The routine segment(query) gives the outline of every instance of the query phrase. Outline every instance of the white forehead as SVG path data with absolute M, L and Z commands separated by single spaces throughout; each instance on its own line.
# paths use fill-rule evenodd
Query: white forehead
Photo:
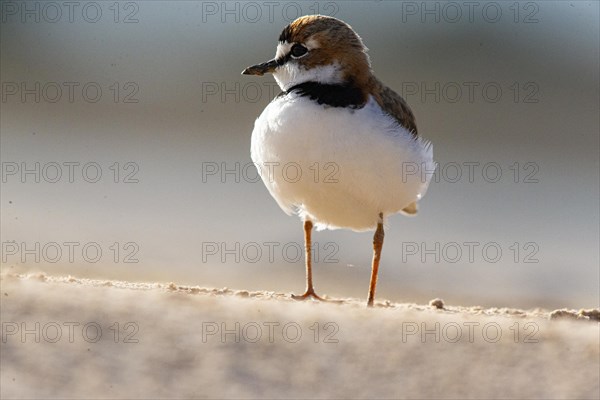
M 277 47 L 275 58 L 278 59 L 282 58 L 287 54 L 288 54 L 292 46 L 292 44 L 285 42 L 282 43 L 280 42 Z
M 294 43 L 280 42 L 277 47 L 275 58 L 278 59 L 283 57 L 289 53 Z M 309 51 L 319 47 L 318 41 L 312 37 L 303 44 Z

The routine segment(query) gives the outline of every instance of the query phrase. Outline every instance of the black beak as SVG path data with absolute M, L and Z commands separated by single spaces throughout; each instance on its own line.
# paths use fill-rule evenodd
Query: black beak
M 267 73 L 272 73 L 279 64 L 277 60 L 274 59 L 267 62 L 255 65 L 248 67 L 242 71 L 242 74 L 247 75 L 256 75 L 261 76 Z

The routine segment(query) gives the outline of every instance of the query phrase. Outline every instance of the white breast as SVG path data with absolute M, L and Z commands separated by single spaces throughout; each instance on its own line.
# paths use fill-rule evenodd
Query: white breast
M 274 99 L 256 121 L 252 136 L 251 157 L 261 172 L 262 179 L 271 194 L 286 213 L 290 214 L 295 211 L 303 218 L 310 218 L 318 228 L 346 228 L 358 231 L 376 228 L 380 211 L 385 216 L 396 213 L 424 195 L 435 166 L 432 153 L 432 146 L 427 142 L 412 135 L 382 110 L 372 97 L 362 109 L 325 107 L 307 98 L 291 94 Z

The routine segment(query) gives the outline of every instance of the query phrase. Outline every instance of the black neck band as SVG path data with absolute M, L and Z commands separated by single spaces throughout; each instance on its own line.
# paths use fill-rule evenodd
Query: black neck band
M 280 95 L 285 95 L 294 92 L 304 97 L 308 97 L 313 100 L 322 105 L 327 105 L 333 107 L 341 107 L 362 108 L 366 102 L 366 95 L 357 87 L 351 83 L 339 84 L 326 84 L 310 81 L 312 82 L 305 82 L 294 86 Z

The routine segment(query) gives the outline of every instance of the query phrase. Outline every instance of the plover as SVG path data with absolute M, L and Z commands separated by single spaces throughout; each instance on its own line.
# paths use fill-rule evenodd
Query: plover
M 306 291 L 302 296 L 291 295 L 296 299 L 323 299 L 316 294 L 312 280 L 311 235 L 314 224 L 318 230 L 343 228 L 358 231 L 374 230 L 372 267 L 367 306 L 373 305 L 384 235 L 384 224 L 388 216 L 399 212 L 409 216 L 417 213 L 417 203 L 426 192 L 431 174 L 422 172 L 435 170 L 431 144 L 418 136 L 415 117 L 404 99 L 374 76 L 367 50 L 358 34 L 345 22 L 331 17 L 312 15 L 298 18 L 283 29 L 278 42 L 275 59 L 248 67 L 241 73 L 248 75 L 272 74 L 283 92 L 272 100 L 255 122 L 251 142 L 251 157 L 261 173 L 261 178 L 272 196 L 287 214 L 297 213 L 304 222 L 306 273 Z

